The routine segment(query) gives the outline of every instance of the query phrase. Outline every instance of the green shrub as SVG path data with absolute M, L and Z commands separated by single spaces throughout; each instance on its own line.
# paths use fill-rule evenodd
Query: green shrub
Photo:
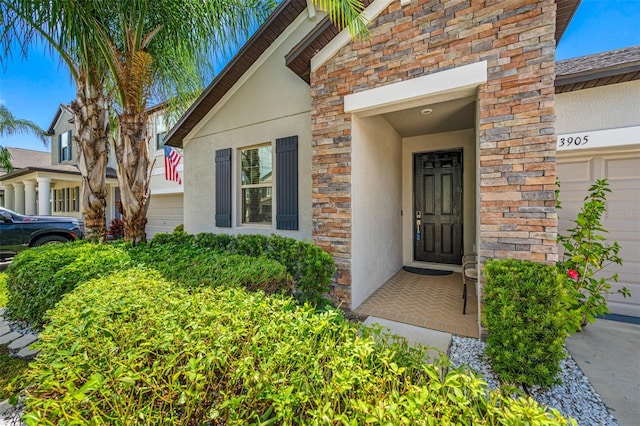
M 488 329 L 487 354 L 491 357 L 493 369 L 503 381 L 519 384 L 549 386 L 558 383 L 557 377 L 561 361 L 565 355 L 563 346 L 566 338 L 565 324 L 567 312 L 566 307 L 566 293 L 563 276 L 559 274 L 556 267 L 522 260 L 488 260 L 484 273 L 486 280 L 484 300 L 484 317 Z
M 196 287 L 209 286 L 213 287 L 224 286 L 243 287 L 251 291 L 261 290 L 268 294 L 291 294 L 294 282 L 284 266 L 278 262 L 264 257 L 255 258 L 232 254 L 220 254 L 185 244 L 169 244 L 161 245 L 155 244 L 131 250 L 131 255 L 136 262 L 158 271 L 167 279 L 188 287 Z
M 529 398 L 516 401 L 495 392 L 489 394 L 483 380 L 456 369 L 444 374 L 444 367 L 425 363 L 426 349 L 408 347 L 406 343 L 348 322 L 335 309 L 319 314 L 309 306 L 297 307 L 291 299 L 226 288 L 188 289 L 168 282 L 155 272 L 136 269 L 115 274 L 80 286 L 61 301 L 51 315 L 51 323 L 40 336 L 40 353 L 29 372 L 25 416 L 28 425 L 108 424 L 113 425 L 159 424 L 173 425 L 224 424 L 319 424 L 567 424 L 556 411 L 548 413 Z
M 66 294 L 85 281 L 106 275 L 116 270 L 120 270 L 130 265 L 130 257 L 123 247 L 112 245 L 98 245 L 84 241 L 57 245 L 47 245 L 30 249 L 22 252 L 15 258 L 6 270 L 9 291 L 7 307 L 13 320 L 24 321 L 37 328 L 44 325 L 46 312 L 53 307 Z
M 295 297 L 302 303 L 307 302 L 317 306 L 325 302 L 324 295 L 328 293 L 332 278 L 335 272 L 335 265 L 331 256 L 320 248 L 308 242 L 296 240 L 292 238 L 274 235 L 268 236 L 245 234 L 234 236 L 223 234 L 202 233 L 195 236 L 181 233 L 156 234 L 150 243 L 151 247 L 166 246 L 170 250 L 180 245 L 187 245 L 220 253 L 236 254 L 254 257 L 264 257 L 275 260 L 284 265 L 295 281 Z

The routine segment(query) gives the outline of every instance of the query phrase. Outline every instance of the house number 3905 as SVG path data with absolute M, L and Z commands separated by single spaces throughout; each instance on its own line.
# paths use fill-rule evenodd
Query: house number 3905
M 583 135 L 585 136 L 569 137 L 563 137 L 559 138 L 558 146 L 561 147 L 569 147 L 573 145 L 576 146 L 583 146 L 587 144 L 588 142 L 589 135 Z

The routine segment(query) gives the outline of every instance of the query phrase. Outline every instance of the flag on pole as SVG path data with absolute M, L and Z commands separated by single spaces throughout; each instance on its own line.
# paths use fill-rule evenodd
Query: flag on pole
M 182 184 L 182 181 L 178 173 L 177 169 L 179 164 L 182 157 L 178 152 L 174 150 L 170 147 L 165 145 L 164 147 L 165 161 L 165 176 L 166 180 L 170 180 L 175 181 L 179 184 Z

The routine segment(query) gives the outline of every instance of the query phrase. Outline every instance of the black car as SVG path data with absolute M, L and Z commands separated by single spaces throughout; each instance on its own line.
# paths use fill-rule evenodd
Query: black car
M 74 217 L 52 216 L 38 216 L 22 215 L 0 207 L 0 259 L 10 258 L 26 248 L 55 243 L 63 243 L 84 238 L 84 224 L 82 220 Z

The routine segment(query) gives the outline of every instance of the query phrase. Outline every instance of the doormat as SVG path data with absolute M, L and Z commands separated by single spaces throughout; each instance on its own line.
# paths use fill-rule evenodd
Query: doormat
M 415 267 L 403 266 L 403 270 L 407 272 L 423 275 L 442 276 L 449 275 L 453 273 L 453 271 L 441 270 L 431 269 L 419 268 Z

